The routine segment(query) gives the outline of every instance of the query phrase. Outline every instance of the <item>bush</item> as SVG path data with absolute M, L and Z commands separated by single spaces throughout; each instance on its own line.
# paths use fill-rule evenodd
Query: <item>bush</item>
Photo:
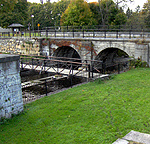
M 131 69 L 132 68 L 145 67 L 149 67 L 149 64 L 148 66 L 147 62 L 141 60 L 140 58 L 136 59 L 135 58 L 131 60 L 130 59 L 130 64 L 129 68 Z
M 95 82 L 97 84 L 104 84 L 104 81 L 100 78 L 98 79 L 96 79 Z
M 116 76 L 116 74 L 111 74 L 109 77 L 110 80 L 114 79 Z

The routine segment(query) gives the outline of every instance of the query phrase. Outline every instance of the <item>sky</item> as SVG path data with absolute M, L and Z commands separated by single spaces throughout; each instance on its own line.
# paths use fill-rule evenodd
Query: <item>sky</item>
M 143 4 L 147 2 L 147 0 L 134 0 L 134 2 L 131 3 L 129 2 L 128 4 L 131 10 L 132 9 L 134 11 L 136 7 L 139 5 L 141 9 L 143 7 Z M 40 0 L 27 0 L 28 2 L 36 2 L 36 3 L 40 3 Z M 96 0 L 86 0 L 88 2 L 96 1 Z M 51 2 L 57 1 L 57 0 L 51 0 Z M 43 2 L 46 2 L 46 0 L 43 0 Z M 98 1 L 98 0 L 97 0 Z

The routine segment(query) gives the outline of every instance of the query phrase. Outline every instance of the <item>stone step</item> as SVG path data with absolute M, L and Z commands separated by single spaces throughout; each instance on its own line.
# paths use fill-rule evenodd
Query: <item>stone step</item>
M 135 131 L 131 130 L 128 134 L 121 139 L 120 138 L 118 139 L 114 142 L 111 144 L 132 144 L 130 143 L 137 144 L 150 144 L 150 134 L 142 133 Z

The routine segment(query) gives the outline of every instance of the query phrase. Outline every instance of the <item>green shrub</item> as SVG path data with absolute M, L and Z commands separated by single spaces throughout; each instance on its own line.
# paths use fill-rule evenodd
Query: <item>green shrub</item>
M 131 60 L 130 59 L 130 64 L 129 68 L 131 69 L 132 68 L 145 67 L 149 67 L 149 64 L 148 66 L 147 62 L 141 60 L 140 58 L 136 59 L 135 58 Z
M 111 74 L 109 77 L 110 80 L 115 78 L 116 76 L 116 74 Z
M 100 78 L 98 79 L 96 79 L 95 82 L 97 84 L 103 84 L 105 82 Z

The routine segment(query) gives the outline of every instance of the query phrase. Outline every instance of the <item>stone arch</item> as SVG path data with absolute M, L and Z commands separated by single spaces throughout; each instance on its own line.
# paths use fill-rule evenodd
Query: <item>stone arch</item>
M 98 60 L 103 62 L 101 63 L 95 62 L 94 65 L 96 68 L 100 70 L 101 69 L 103 69 L 103 64 L 104 64 L 106 69 L 110 71 L 112 71 L 116 69 L 118 65 L 118 63 L 122 62 L 121 67 L 123 68 L 127 68 L 128 66 L 129 55 L 125 52 L 124 51 L 117 48 L 113 48 L 109 47 L 111 48 L 107 48 L 101 51 L 95 58 L 95 60 Z
M 73 48 L 69 46 L 62 46 L 60 47 L 59 47 L 54 51 L 53 56 L 56 57 L 63 57 L 65 58 L 61 58 L 59 59 L 65 61 L 69 61 L 78 62 L 76 63 L 77 64 L 73 63 L 73 68 L 76 69 L 82 65 L 78 63 L 81 63 L 81 61 L 82 63 L 81 58 L 77 51 Z M 68 59 L 70 58 L 76 58 L 74 59 Z
M 103 49 L 102 51 L 98 53 L 98 54 L 95 58 L 95 60 L 99 60 L 105 63 L 114 63 L 118 60 L 120 59 L 120 60 L 124 58 L 128 58 L 129 56 L 126 52 L 120 49 L 116 48 L 114 48 L 110 47 L 110 48 Z
M 62 46 L 60 47 L 59 47 L 54 51 L 53 56 L 60 57 L 74 58 L 81 59 L 81 58 L 78 52 L 73 48 L 69 46 Z
M 106 44 L 101 46 L 101 44 L 98 46 L 101 47 L 97 50 L 97 54 L 98 54 L 102 51 L 108 48 L 111 48 L 114 49 L 112 48 L 116 49 L 117 48 L 123 51 L 130 56 L 133 56 L 132 51 L 131 53 L 130 48 L 128 48 L 124 45 L 126 44 L 112 42 L 110 42 Z

